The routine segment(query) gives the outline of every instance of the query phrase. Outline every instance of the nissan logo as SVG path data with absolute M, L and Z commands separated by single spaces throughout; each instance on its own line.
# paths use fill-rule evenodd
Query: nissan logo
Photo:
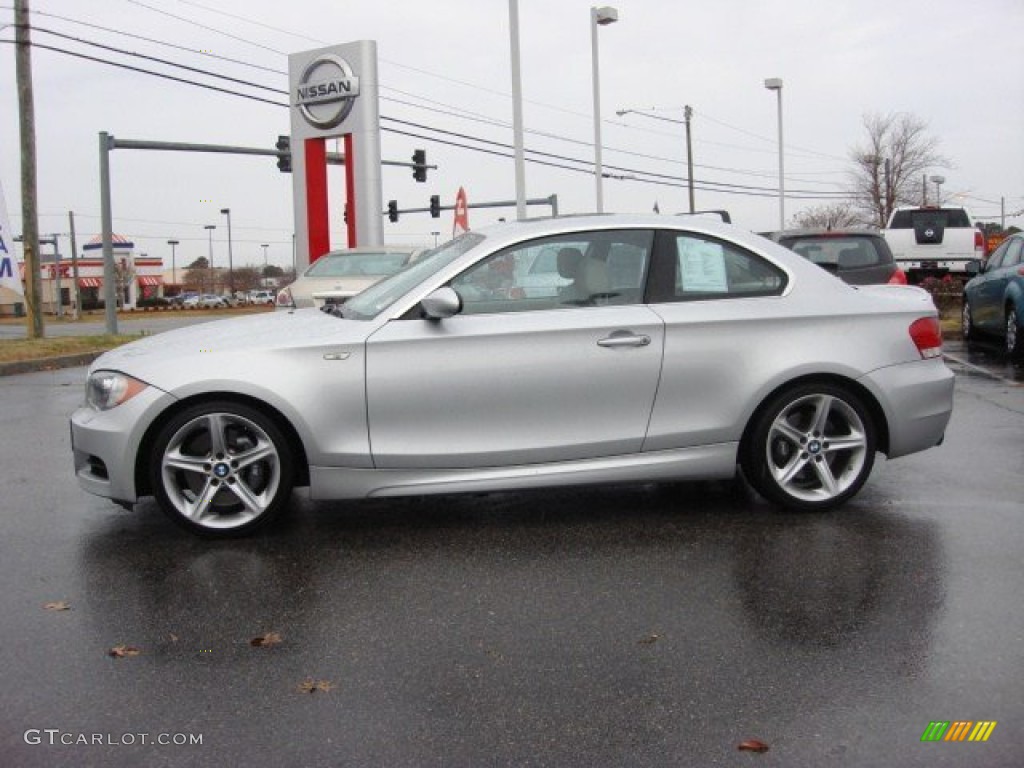
M 924 231 L 924 235 L 928 238 L 932 238 L 935 236 L 935 232 L 933 228 L 929 228 Z
M 350 113 L 359 94 L 359 78 L 355 76 L 351 67 L 345 60 L 335 54 L 325 54 L 311 61 L 304 69 L 298 83 L 294 96 L 296 105 L 308 123 L 320 129 L 331 129 L 341 124 Z

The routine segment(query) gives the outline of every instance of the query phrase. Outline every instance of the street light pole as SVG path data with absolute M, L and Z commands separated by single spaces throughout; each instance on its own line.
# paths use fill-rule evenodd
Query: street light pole
M 263 247 L 264 265 L 263 278 L 266 279 L 267 275 L 268 262 L 267 251 L 269 244 L 261 244 L 262 249 Z M 261 287 L 263 284 L 261 280 Z
M 212 237 L 213 230 L 216 230 L 216 225 L 211 224 L 204 227 L 208 232 L 209 238 L 208 263 L 208 269 L 210 270 L 211 280 L 211 292 L 216 293 L 216 285 L 215 272 L 213 264 Z
M 230 208 L 224 208 L 219 211 L 227 217 L 228 240 L 229 258 L 229 272 L 228 276 L 229 284 L 229 290 L 233 301 L 234 297 L 233 264 L 232 242 L 231 219 L 231 213 Z
M 777 91 L 778 120 L 779 166 L 779 204 L 780 208 L 779 217 L 779 229 L 785 229 L 785 214 L 784 209 L 785 205 L 784 168 L 783 116 L 783 107 L 782 96 L 783 80 L 779 78 L 769 78 L 764 81 L 765 89 Z
M 523 220 L 527 218 L 525 182 L 525 168 L 522 103 L 520 63 L 518 0 L 509 0 L 510 38 L 510 46 L 513 104 L 513 124 L 514 156 L 517 220 Z
M 617 110 L 616 114 L 620 117 L 631 113 L 662 121 L 685 125 L 686 134 L 687 172 L 687 180 L 689 203 L 689 210 L 692 214 L 695 210 L 694 178 L 693 171 L 693 158 L 691 134 L 691 120 L 693 112 L 692 108 L 688 105 L 684 107 L 684 120 L 681 121 L 657 115 L 649 114 L 643 111 L 629 109 Z
M 172 284 L 177 285 L 176 272 L 176 246 L 181 243 L 175 239 L 171 239 L 166 242 L 172 247 Z
M 608 6 L 590 8 L 591 23 L 592 51 L 592 77 L 594 113 L 596 202 L 596 213 L 604 213 L 601 123 L 599 61 L 598 26 L 604 26 L 618 21 L 618 13 L 615 8 Z

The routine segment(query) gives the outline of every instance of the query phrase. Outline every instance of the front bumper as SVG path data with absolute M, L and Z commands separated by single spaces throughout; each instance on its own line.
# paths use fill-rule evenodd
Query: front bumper
M 877 369 L 859 380 L 874 394 L 884 410 L 889 430 L 889 442 L 888 459 L 932 448 L 941 443 L 952 412 L 954 384 L 954 375 L 940 357 Z
M 123 502 L 134 503 L 138 497 L 135 479 L 136 457 L 144 435 L 156 417 L 175 401 L 174 397 L 154 387 L 150 386 L 122 405 L 106 411 L 98 411 L 87 405 L 77 409 L 70 418 L 71 438 L 75 472 L 79 485 L 89 493 Z

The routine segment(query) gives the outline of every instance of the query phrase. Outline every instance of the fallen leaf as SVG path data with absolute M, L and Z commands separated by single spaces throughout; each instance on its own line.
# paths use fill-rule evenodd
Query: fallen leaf
M 108 651 L 108 655 L 114 658 L 121 658 L 140 655 L 141 650 L 133 646 L 119 645 L 112 648 Z
M 655 643 L 656 641 L 660 639 L 660 635 L 652 633 L 652 634 L 639 640 L 638 643 L 648 645 Z
M 43 609 L 49 611 L 65 611 L 70 610 L 70 604 L 65 601 L 56 601 L 43 604 Z
M 173 633 L 169 633 L 168 637 L 171 643 L 177 643 L 179 639 L 178 636 Z
M 324 680 L 313 680 L 312 678 L 308 678 L 298 686 L 298 691 L 311 694 L 317 691 L 327 692 L 336 687 L 331 682 Z
M 739 751 L 749 751 L 757 753 L 763 753 L 769 751 L 769 746 L 765 743 L 756 739 L 743 740 L 738 746 Z
M 276 632 L 268 632 L 263 635 L 250 640 L 250 645 L 254 647 L 269 647 L 282 643 L 282 638 L 280 634 Z

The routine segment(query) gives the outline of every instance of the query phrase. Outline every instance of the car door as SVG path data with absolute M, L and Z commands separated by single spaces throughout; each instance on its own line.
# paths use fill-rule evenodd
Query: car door
M 654 233 L 648 230 L 586 232 L 537 240 L 507 248 L 485 257 L 450 282 L 463 299 L 462 313 L 444 320 L 402 319 L 387 323 L 367 342 L 367 395 L 371 451 L 377 468 L 479 468 L 576 460 L 640 452 L 646 432 L 662 363 L 663 322 L 641 302 Z M 516 282 L 544 246 L 559 250 L 562 276 L 572 283 L 552 295 L 537 295 Z M 637 269 L 609 268 L 608 258 L 614 253 L 617 262 L 632 258 Z
M 1003 329 L 1003 296 L 1007 280 L 1005 266 L 1014 260 L 1011 250 L 1015 241 L 1011 239 L 1004 241 L 990 257 L 982 274 L 977 279 L 977 284 L 972 288 L 971 305 L 973 321 L 977 327 L 990 332 L 1000 333 Z

